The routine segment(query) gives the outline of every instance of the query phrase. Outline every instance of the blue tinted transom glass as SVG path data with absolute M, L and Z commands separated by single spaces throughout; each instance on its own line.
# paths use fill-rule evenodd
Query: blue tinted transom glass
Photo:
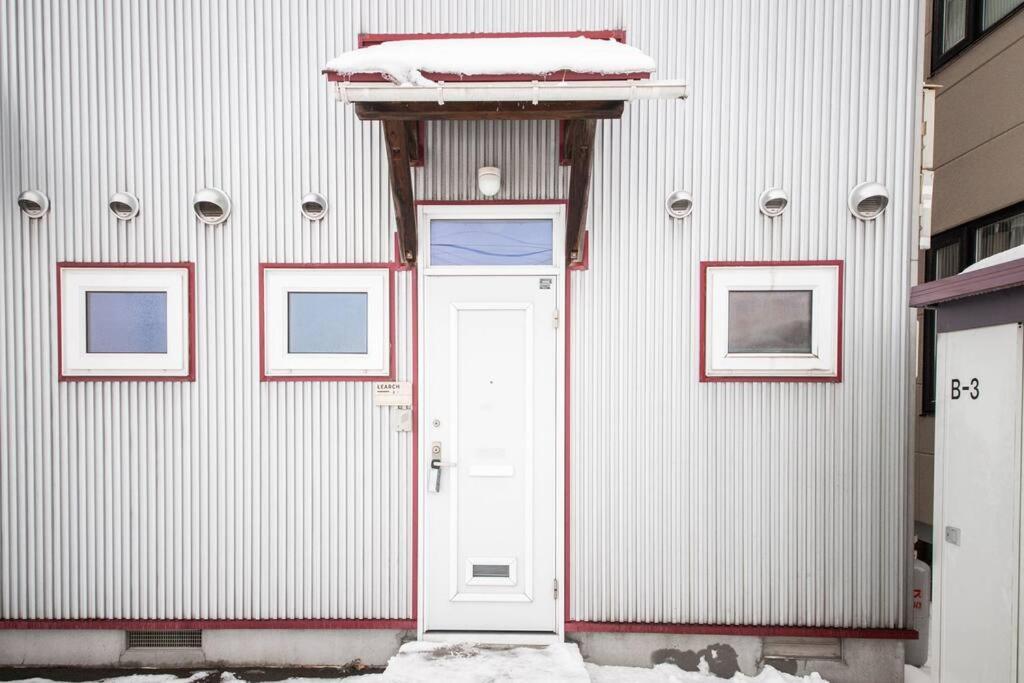
M 366 354 L 368 349 L 368 294 L 364 292 L 288 292 L 288 353 L 349 354 Z
M 552 236 L 552 219 L 504 220 L 447 220 L 437 219 L 430 222 L 430 265 L 435 266 L 469 265 L 553 265 Z
M 87 291 L 86 296 L 86 353 L 145 353 L 162 354 L 167 353 L 167 292 L 137 292 Z

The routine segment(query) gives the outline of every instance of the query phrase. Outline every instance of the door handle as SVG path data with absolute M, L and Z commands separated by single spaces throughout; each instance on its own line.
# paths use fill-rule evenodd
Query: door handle
M 454 467 L 457 463 L 441 461 L 441 442 L 433 442 L 431 446 L 431 453 L 433 457 L 430 462 L 430 471 L 429 488 L 432 492 L 436 493 L 440 492 L 440 481 L 441 469 L 445 467 Z

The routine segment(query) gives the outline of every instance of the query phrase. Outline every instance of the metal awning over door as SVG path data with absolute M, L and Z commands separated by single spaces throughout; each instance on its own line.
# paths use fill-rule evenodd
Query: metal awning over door
M 597 120 L 621 118 L 626 101 L 645 99 L 684 99 L 687 95 L 687 85 L 677 81 L 651 81 L 654 60 L 626 44 L 623 31 L 528 34 L 361 35 L 359 48 L 330 61 L 324 71 L 338 100 L 353 105 L 360 120 L 381 121 L 387 148 L 391 191 L 395 209 L 400 250 L 404 262 L 416 261 L 417 237 L 411 167 L 423 163 L 422 122 L 453 120 L 557 120 L 563 124 L 563 155 L 571 167 L 566 226 L 566 255 L 569 262 L 581 259 Z

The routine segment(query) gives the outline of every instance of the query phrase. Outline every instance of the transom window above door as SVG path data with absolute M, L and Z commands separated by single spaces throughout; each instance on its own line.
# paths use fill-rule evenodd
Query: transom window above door
M 436 219 L 431 222 L 430 233 L 430 264 L 436 266 L 475 265 L 553 265 L 553 232 L 551 219 Z
M 563 202 L 529 204 L 496 202 L 457 204 L 423 202 L 419 208 L 425 238 L 421 250 L 421 262 L 434 271 L 440 269 L 455 274 L 483 268 L 490 272 L 501 270 L 520 272 L 527 269 L 553 270 L 560 268 L 564 262 L 565 223 Z
M 185 380 L 194 378 L 194 362 L 192 356 L 194 295 L 191 264 L 58 263 L 60 342 L 60 378 L 64 380 L 85 379 L 135 380 L 156 379 Z
M 389 380 L 392 371 L 391 336 L 393 314 L 391 300 L 392 274 L 389 266 L 369 264 L 307 265 L 293 264 L 261 264 L 261 376 L 263 380 Z
M 839 381 L 841 375 L 842 261 L 772 263 L 742 262 L 701 263 L 702 299 L 701 381 L 773 381 L 800 380 Z

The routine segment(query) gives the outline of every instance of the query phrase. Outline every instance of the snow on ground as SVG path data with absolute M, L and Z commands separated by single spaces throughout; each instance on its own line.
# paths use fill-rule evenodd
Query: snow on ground
M 324 70 L 345 74 L 366 73 L 383 73 L 396 83 L 411 85 L 433 85 L 432 81 L 423 76 L 423 72 L 469 75 L 546 74 L 563 70 L 584 73 L 618 73 L 653 72 L 656 67 L 654 60 L 638 49 L 615 41 L 575 37 L 526 37 L 522 38 L 482 38 L 403 40 L 387 42 L 344 53 L 330 60 Z
M 414 642 L 406 644 L 390 661 L 384 673 L 357 675 L 344 678 L 289 678 L 279 683 L 433 683 L 439 681 L 446 683 L 551 683 L 556 682 L 575 683 L 723 683 L 727 680 L 733 683 L 828 683 L 816 674 L 801 677 L 784 674 L 767 665 L 756 677 L 737 673 L 730 679 L 718 678 L 707 672 L 706 664 L 698 672 L 685 671 L 672 664 L 660 664 L 652 668 L 613 666 L 603 666 L 583 662 L 575 644 L 562 644 L 545 647 L 480 647 L 470 644 L 458 645 Z M 195 683 L 203 679 L 217 680 L 215 672 L 201 671 L 184 678 L 169 674 L 131 675 L 101 679 L 101 683 Z M 918 670 L 908 666 L 907 683 L 930 683 L 930 679 Z M 246 683 L 245 676 L 223 671 L 219 676 L 219 683 Z M 47 679 L 33 678 L 11 683 L 55 683 Z M 911 670 L 925 677 L 911 678 Z
M 208 677 L 213 673 L 209 671 L 197 671 L 186 677 L 181 677 L 174 674 L 135 674 L 98 679 L 104 683 L 193 683 Z M 28 678 L 8 683 L 57 683 L 49 679 L 40 678 Z
M 671 664 L 660 664 L 650 669 L 645 668 L 607 666 L 600 666 L 587 663 L 586 667 L 592 682 L 598 683 L 724 683 L 723 679 L 714 676 L 708 673 L 685 671 Z M 738 683 L 828 683 L 815 673 L 804 677 L 793 676 L 779 672 L 767 665 L 757 676 L 751 677 L 738 672 L 730 679 L 724 679 Z

